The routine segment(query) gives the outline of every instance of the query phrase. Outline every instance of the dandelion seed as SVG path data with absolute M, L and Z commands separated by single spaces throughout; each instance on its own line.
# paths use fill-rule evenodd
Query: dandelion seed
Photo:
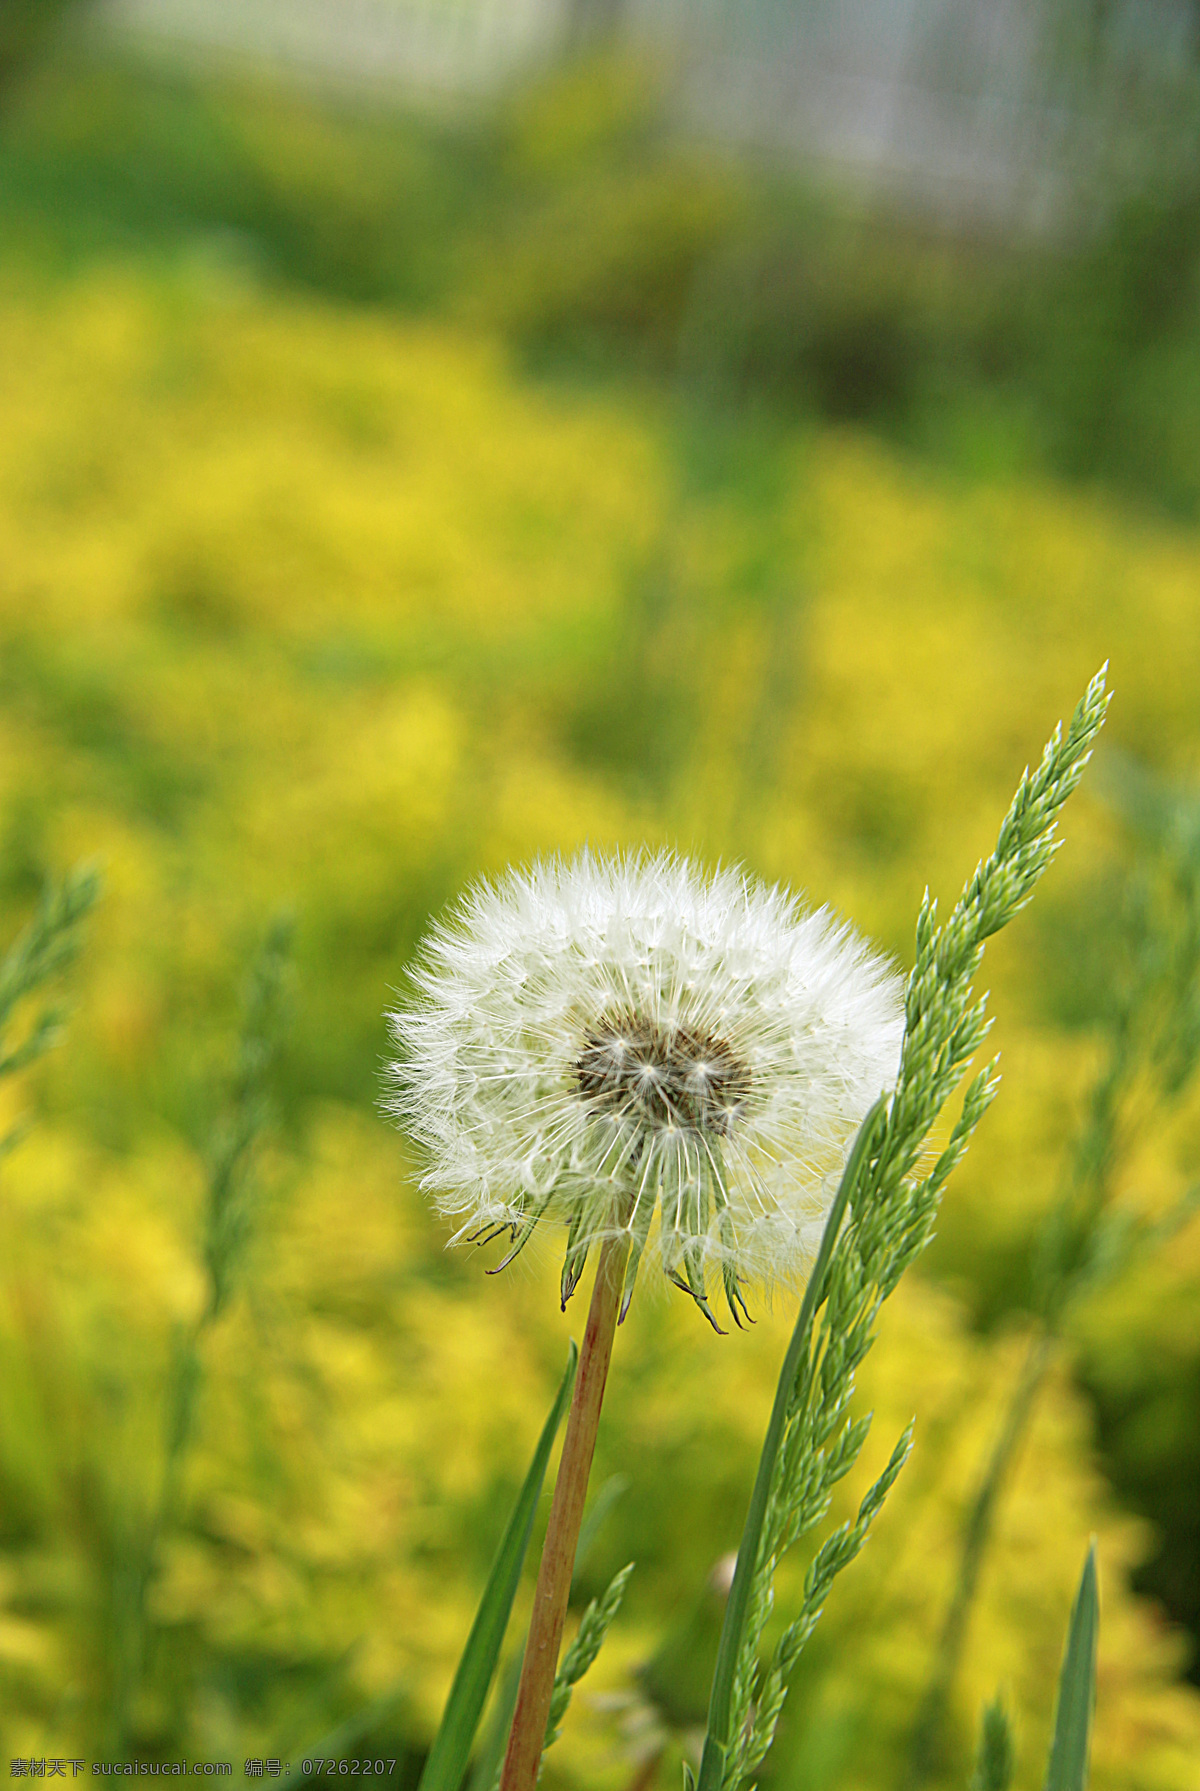
M 794 1281 L 811 1259 L 851 1140 L 874 1099 L 896 1074 L 902 1034 L 901 981 L 828 911 L 806 912 L 796 898 L 730 869 L 707 875 L 685 860 L 665 854 L 602 859 L 586 851 L 569 861 L 551 859 L 474 889 L 425 943 L 412 1004 L 388 1016 L 402 1055 L 391 1067 L 391 1107 L 428 1153 L 425 1187 L 464 1239 L 509 1233 L 508 1263 L 537 1229 L 559 1222 L 568 1228 L 563 1303 L 579 1281 L 591 1247 L 625 1233 L 632 1245 L 621 1310 L 624 1317 L 641 1259 L 655 1258 L 668 1279 L 688 1292 L 713 1324 L 708 1287 L 719 1276 L 734 1321 L 744 1315 L 743 1284 Z

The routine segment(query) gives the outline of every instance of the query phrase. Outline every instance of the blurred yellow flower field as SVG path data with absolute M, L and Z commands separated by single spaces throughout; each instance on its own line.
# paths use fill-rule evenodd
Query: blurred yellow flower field
M 94 1751 L 112 1684 L 111 1615 L 125 1541 L 155 1494 L 170 1338 L 198 1314 L 201 1150 L 232 1037 L 240 969 L 274 910 L 297 918 L 295 1011 L 281 1066 L 281 1122 L 261 1166 L 264 1203 L 243 1288 L 210 1335 L 185 1516 L 151 1594 L 158 1667 L 135 1714 L 139 1745 L 229 1759 L 310 1750 L 381 1698 L 364 1732 L 417 1752 L 430 1737 L 497 1537 L 582 1313 L 558 1311 L 556 1261 L 488 1279 L 474 1254 L 446 1255 L 402 1144 L 376 1116 L 385 1005 L 428 918 L 469 878 L 546 851 L 647 841 L 749 866 L 835 906 L 906 965 L 923 887 L 950 901 L 994 834 L 1019 772 L 1106 657 L 1116 693 L 1108 743 L 1185 778 L 1200 754 L 1200 537 L 1084 494 L 1014 483 L 961 487 L 851 431 L 730 423 L 708 462 L 663 394 L 532 380 L 485 332 L 334 309 L 186 261 L 156 275 L 100 271 L 50 288 L 12 282 L 0 298 L 0 876 L 6 932 L 15 930 L 44 869 L 99 856 L 108 888 L 77 972 L 69 1042 L 4 1100 L 37 1122 L 3 1169 L 0 1361 L 0 1738 L 14 1757 Z M 1052 921 L 1096 886 L 1115 855 L 1116 825 L 1092 785 L 1068 809 L 1062 858 L 1036 905 L 986 961 L 1006 1084 L 949 1196 L 934 1278 L 906 1282 L 862 1377 L 861 1406 L 877 1413 L 868 1458 L 838 1502 L 847 1511 L 915 1411 L 917 1450 L 865 1556 L 838 1588 L 807 1657 L 766 1785 L 890 1788 L 948 1589 L 956 1524 L 1018 1367 L 1020 1322 L 980 1335 L 947 1289 L 976 1250 L 1003 1254 L 1049 1197 L 1098 1049 L 1088 1027 L 1067 1025 Z M 735 1544 L 791 1315 L 787 1299 L 750 1334 L 716 1338 L 681 1297 L 640 1297 L 620 1335 L 595 1481 L 631 1476 L 583 1572 L 590 1595 L 628 1558 L 639 1565 L 593 1689 L 627 1696 L 616 1716 L 579 1697 L 545 1781 L 579 1788 L 627 1785 L 639 1720 L 679 1736 L 703 1717 L 692 1683 L 653 1693 L 640 1669 L 697 1613 L 712 1565 Z M 1095 1791 L 1194 1791 L 1200 1783 L 1200 1693 L 1181 1682 L 1184 1647 L 1127 1579 L 1150 1539 L 1117 1509 L 1096 1467 L 1086 1405 L 1064 1369 L 1056 1375 L 1004 1503 L 954 1711 L 956 1760 L 967 1757 L 981 1702 L 1003 1685 L 1018 1716 L 1021 1786 L 1039 1780 L 1066 1615 L 1090 1531 L 1099 1532 L 1104 1591 Z M 1193 1315 L 1200 1242 L 1194 1225 L 1173 1244 L 1169 1295 L 1147 1269 L 1079 1321 L 1085 1351 L 1134 1321 L 1144 1351 Z M 1156 1209 L 1196 1170 L 1200 1114 L 1192 1102 L 1131 1158 L 1129 1197 Z

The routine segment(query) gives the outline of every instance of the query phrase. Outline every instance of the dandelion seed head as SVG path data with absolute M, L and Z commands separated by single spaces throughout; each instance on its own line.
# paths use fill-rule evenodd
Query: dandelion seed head
M 641 1258 L 652 1259 L 705 1310 L 714 1275 L 737 1319 L 743 1284 L 792 1283 L 810 1262 L 852 1138 L 875 1098 L 896 1077 L 902 1033 L 902 984 L 894 971 L 826 910 L 807 911 L 796 897 L 730 868 L 709 874 L 674 854 L 599 857 L 586 851 L 569 860 L 553 858 L 475 887 L 428 937 L 414 975 L 415 998 L 388 1016 L 400 1054 L 390 1067 L 390 1107 L 427 1153 L 426 1189 L 462 1239 L 508 1235 L 511 1259 L 535 1230 L 559 1222 L 569 1229 L 563 1300 L 576 1285 L 591 1244 L 625 1230 L 633 1244 L 625 1305 Z

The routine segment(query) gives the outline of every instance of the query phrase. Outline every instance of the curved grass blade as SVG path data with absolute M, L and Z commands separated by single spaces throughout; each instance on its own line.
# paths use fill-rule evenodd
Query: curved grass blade
M 577 1347 L 572 1340 L 566 1371 L 503 1537 L 469 1637 L 454 1680 L 441 1723 L 419 1783 L 418 1791 L 458 1791 L 464 1776 L 479 1720 L 492 1680 L 525 1559 L 551 1450 L 572 1393 L 578 1356 Z
M 524 1655 L 524 1642 L 505 1667 L 501 1675 L 499 1689 L 469 1781 L 468 1791 L 495 1791 L 498 1785 L 508 1738 L 514 1716 Z
M 585 1513 L 576 1550 L 572 1587 L 572 1597 L 581 1571 L 610 1512 L 632 1483 L 628 1476 L 618 1473 L 607 1478 L 599 1488 Z
M 1044 1791 L 1085 1791 L 1088 1775 L 1090 1736 L 1095 1699 L 1097 1645 L 1099 1617 L 1095 1538 L 1090 1546 L 1072 1611 L 1058 1690 L 1054 1731 Z

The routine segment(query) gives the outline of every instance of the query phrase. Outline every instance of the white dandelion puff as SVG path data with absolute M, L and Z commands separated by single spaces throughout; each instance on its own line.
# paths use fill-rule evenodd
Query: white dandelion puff
M 423 1183 L 461 1238 L 483 1242 L 508 1233 L 510 1262 L 538 1226 L 566 1224 L 563 1304 L 577 1286 L 592 1244 L 626 1232 L 632 1243 L 621 1311 L 625 1316 L 640 1260 L 651 1254 L 714 1324 L 707 1288 L 718 1274 L 735 1322 L 745 1310 L 742 1285 L 794 1280 L 810 1262 L 853 1135 L 880 1092 L 895 1079 L 902 1036 L 902 981 L 845 923 L 735 869 L 706 874 L 684 859 L 665 854 L 600 858 L 586 851 L 569 861 L 554 858 L 474 888 L 428 937 L 414 976 L 416 999 L 388 1016 L 402 1055 L 388 1068 L 393 1089 L 388 1105 L 428 1154 Z

